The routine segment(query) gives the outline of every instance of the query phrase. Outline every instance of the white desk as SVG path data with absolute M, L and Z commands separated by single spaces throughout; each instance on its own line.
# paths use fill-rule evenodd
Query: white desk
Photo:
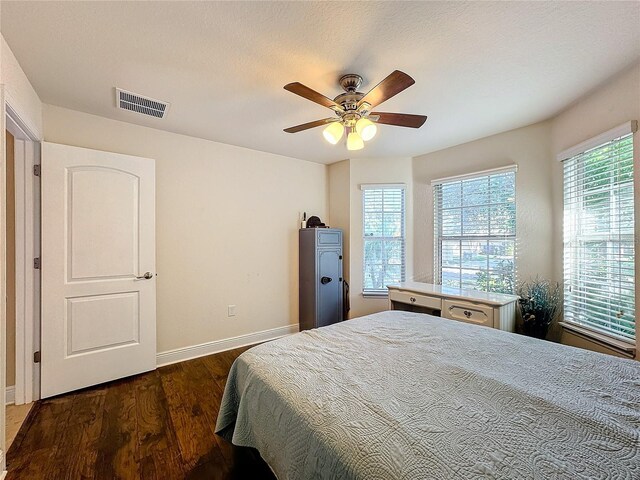
M 438 285 L 416 282 L 403 282 L 398 284 L 388 286 L 390 306 L 391 310 L 403 310 L 437 314 L 446 318 L 479 325 L 487 326 L 511 332 L 515 331 L 516 313 L 516 304 L 519 297 L 515 295 L 502 294 L 455 288 Z

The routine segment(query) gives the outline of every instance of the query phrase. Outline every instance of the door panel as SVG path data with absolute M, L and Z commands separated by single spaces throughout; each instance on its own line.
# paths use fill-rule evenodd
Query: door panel
M 340 249 L 324 249 L 319 251 L 319 275 L 321 280 L 318 287 L 319 291 L 319 298 L 318 307 L 319 311 L 318 320 L 318 327 L 329 325 L 337 322 L 342 319 L 342 303 L 341 262 L 340 258 L 341 253 Z M 331 280 L 327 283 L 322 283 L 323 276 Z
M 68 298 L 66 314 L 67 318 L 67 357 L 88 352 L 95 352 L 117 346 L 135 344 L 139 342 L 140 321 L 139 312 L 139 292 L 128 292 L 114 294 Z
M 140 179 L 131 173 L 113 169 L 90 167 L 82 167 L 68 168 L 67 186 L 69 197 L 69 234 L 73 241 L 68 243 L 68 257 L 70 261 L 69 280 L 78 280 L 132 276 L 137 271 L 138 259 L 138 232 L 137 228 L 140 208 L 138 192 Z M 109 199 L 105 201 L 98 200 L 100 207 L 100 214 L 96 216 L 95 201 L 88 202 L 86 198 Z M 95 248 L 95 237 L 103 238 L 101 250 Z M 112 227 L 118 225 L 117 231 Z
M 41 393 L 43 398 L 154 369 L 156 364 L 155 275 L 148 279 L 137 278 L 148 272 L 155 272 L 155 169 L 153 160 L 48 143 L 42 143 L 42 294 Z

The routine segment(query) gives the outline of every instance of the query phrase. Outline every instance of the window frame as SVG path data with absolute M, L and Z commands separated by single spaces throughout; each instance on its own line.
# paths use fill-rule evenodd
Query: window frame
M 637 218 L 635 195 L 635 175 L 637 175 L 635 161 L 637 156 L 634 134 L 637 129 L 637 122 L 629 122 L 622 125 L 567 150 L 558 155 L 558 160 L 562 162 L 563 194 L 563 262 L 564 298 L 563 302 L 564 312 L 563 324 L 570 330 L 575 329 L 582 334 L 606 342 L 610 339 L 609 343 L 620 350 L 628 350 L 636 345 L 638 326 L 637 310 L 638 306 L 636 295 L 637 252 L 635 245 Z M 626 182 L 633 190 L 631 205 L 634 218 L 633 234 L 618 232 L 616 237 L 615 231 L 610 228 L 607 232 L 600 232 L 571 235 L 573 230 L 569 231 L 566 223 L 568 215 L 567 210 L 584 203 L 589 195 L 608 192 L 610 198 L 626 184 L 612 182 L 600 192 L 585 189 L 585 184 L 593 177 L 585 177 L 585 169 L 584 158 L 580 158 L 592 151 L 631 138 L 631 165 L 633 169 L 631 182 Z M 604 242 L 608 251 L 617 243 L 619 251 L 624 243 L 629 243 L 634 246 L 633 257 L 633 316 L 631 336 L 615 332 L 610 318 L 604 313 L 591 314 L 589 321 L 581 322 L 572 317 L 580 312 L 580 294 L 570 301 L 573 285 L 584 280 L 581 265 L 575 265 L 575 257 L 580 257 L 592 242 Z M 567 183 L 574 178 L 580 179 L 569 185 L 574 190 L 571 203 L 567 205 Z M 617 213 L 608 217 L 619 222 L 623 215 Z M 594 320 L 604 322 L 602 329 L 593 324 Z M 612 162 L 617 158 L 611 154 L 608 166 L 614 166 Z M 584 297 L 582 303 L 586 304 L 588 292 L 580 292 Z M 614 262 L 607 259 L 604 264 L 608 269 Z M 566 172 L 569 168 L 573 169 L 569 177 Z M 578 222 L 586 220 L 581 217 L 573 221 Z M 596 299 L 602 298 L 599 294 L 594 293 Z M 622 284 L 618 277 L 616 285 Z M 606 291 L 601 293 L 608 299 Z
M 400 241 L 401 248 L 400 283 L 406 280 L 406 223 L 407 189 L 405 183 L 392 184 L 360 184 L 361 191 L 362 225 L 362 283 L 361 294 L 365 297 L 384 297 L 388 296 L 388 291 L 385 285 L 380 288 L 365 288 L 365 280 L 367 268 L 366 249 L 367 240 L 382 241 L 384 246 L 385 239 L 393 239 L 393 241 Z M 365 194 L 366 190 L 401 190 L 401 236 L 380 236 L 374 237 L 365 235 L 366 230 L 365 225 L 367 212 Z M 380 212 L 368 212 L 371 213 L 380 213 L 384 216 L 384 206 Z M 386 272 L 386 264 L 385 265 L 385 274 Z
M 443 259 L 443 241 L 458 241 L 461 246 L 464 241 L 482 241 L 486 242 L 497 241 L 513 241 L 513 275 L 512 282 L 514 291 L 517 283 L 517 199 L 516 182 L 517 164 L 481 171 L 473 173 L 433 180 L 431 184 L 433 188 L 434 216 L 433 222 L 434 244 L 434 283 L 442 285 Z M 514 234 L 491 235 L 491 224 L 492 220 L 490 213 L 488 218 L 489 230 L 489 235 L 464 235 L 464 222 L 462 214 L 464 207 L 462 200 L 459 208 L 460 210 L 460 235 L 452 235 L 446 236 L 442 234 L 442 216 L 443 210 L 441 189 L 447 184 L 461 183 L 465 181 L 486 178 L 489 183 L 492 176 L 503 175 L 501 174 L 513 173 L 514 197 L 513 201 L 514 211 Z M 488 264 L 486 269 L 472 269 L 476 271 L 491 274 Z M 459 287 L 450 288 L 471 289 L 477 289 L 462 285 L 462 279 L 459 280 Z M 489 201 L 485 206 L 490 210 L 491 206 L 501 204 L 506 202 L 493 203 Z M 461 258 L 460 265 L 460 276 L 462 275 L 463 267 Z M 484 205 L 473 205 L 478 208 Z M 513 291 L 508 294 L 516 293 Z

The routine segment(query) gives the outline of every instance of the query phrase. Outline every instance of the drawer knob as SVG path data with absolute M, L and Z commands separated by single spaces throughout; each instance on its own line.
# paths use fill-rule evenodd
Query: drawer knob
M 470 318 L 472 314 L 472 312 L 468 310 L 464 310 L 463 313 L 467 318 Z
M 412 303 L 416 302 L 416 298 L 414 297 L 410 297 L 410 300 Z

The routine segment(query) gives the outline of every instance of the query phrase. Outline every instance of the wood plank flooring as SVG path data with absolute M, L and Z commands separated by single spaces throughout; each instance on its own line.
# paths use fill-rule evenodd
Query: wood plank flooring
M 45 400 L 36 402 L 12 444 L 7 454 L 8 480 L 140 479 L 187 480 L 212 479 L 274 479 L 273 473 L 254 450 L 233 446 L 213 433 L 228 371 L 233 361 L 247 347 L 160 368 L 155 371 Z
M 33 403 L 19 405 L 11 404 L 6 406 L 5 433 L 5 440 L 7 448 L 10 446 L 28 415 Z

